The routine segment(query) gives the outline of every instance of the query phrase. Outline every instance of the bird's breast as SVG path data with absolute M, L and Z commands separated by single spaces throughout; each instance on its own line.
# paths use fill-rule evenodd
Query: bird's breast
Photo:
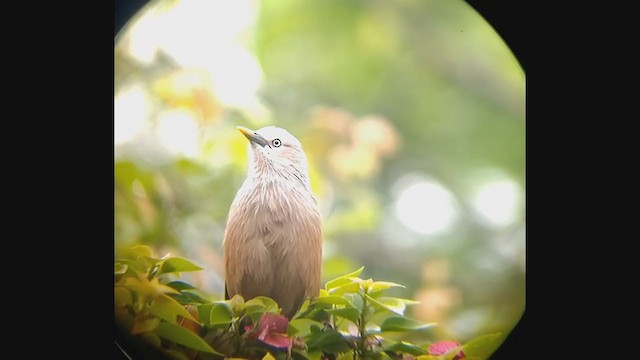
M 302 188 L 293 186 L 286 186 L 270 183 L 265 184 L 256 184 L 239 199 L 237 206 L 241 208 L 242 215 L 239 220 L 239 225 L 245 228 L 245 233 L 255 241 L 260 241 L 267 246 L 291 246 L 300 241 L 304 242 L 305 234 L 314 234 L 320 231 L 320 214 L 315 201 L 309 192 Z

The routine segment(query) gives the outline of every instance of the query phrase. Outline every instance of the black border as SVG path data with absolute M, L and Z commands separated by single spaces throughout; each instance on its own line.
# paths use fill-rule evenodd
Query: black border
M 516 57 L 525 72 L 528 64 L 526 52 L 525 27 L 525 13 L 524 0 L 464 0 L 473 8 L 494 28 L 507 44 Z

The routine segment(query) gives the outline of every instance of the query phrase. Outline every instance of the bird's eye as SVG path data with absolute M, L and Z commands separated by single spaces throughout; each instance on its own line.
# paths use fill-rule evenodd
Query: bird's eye
M 283 144 L 282 143 L 280 139 L 274 139 L 272 142 L 273 146 L 275 147 L 279 147 Z

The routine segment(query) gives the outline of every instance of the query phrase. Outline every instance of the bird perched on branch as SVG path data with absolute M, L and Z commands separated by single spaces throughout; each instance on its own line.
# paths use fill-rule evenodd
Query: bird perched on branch
M 299 309 L 306 298 L 317 296 L 320 288 L 322 257 L 322 237 L 321 216 L 310 186 L 307 160 L 300 141 L 284 129 L 272 126 L 268 126 L 255 131 L 242 127 L 237 128 L 249 141 L 249 163 L 247 177 L 235 197 L 229 211 L 224 237 L 225 297 L 229 299 L 238 293 L 247 300 L 257 296 L 266 296 L 275 300 L 281 308 L 284 316 L 292 318 Z

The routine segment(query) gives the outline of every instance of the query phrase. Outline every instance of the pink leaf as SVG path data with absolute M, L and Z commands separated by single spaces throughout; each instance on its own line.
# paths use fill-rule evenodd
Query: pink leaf
M 286 333 L 288 326 L 288 319 L 283 316 L 271 313 L 264 313 L 261 318 L 259 322 L 259 328 L 262 333 L 266 328 L 270 332 Z
M 288 326 L 288 320 L 286 317 L 279 315 L 270 313 L 266 313 L 260 318 L 258 330 L 259 332 L 258 339 L 267 344 L 279 348 L 288 348 L 292 347 L 292 339 L 287 336 L 286 334 Z
M 258 339 L 267 344 L 277 348 L 288 348 L 292 347 L 292 339 L 285 334 L 279 333 L 270 333 L 263 337 L 259 337 Z
M 430 345 L 427 352 L 431 355 L 443 355 L 459 347 L 460 345 L 458 342 L 446 340 L 444 340 Z M 453 359 L 461 359 L 465 357 L 465 355 L 461 350 Z

